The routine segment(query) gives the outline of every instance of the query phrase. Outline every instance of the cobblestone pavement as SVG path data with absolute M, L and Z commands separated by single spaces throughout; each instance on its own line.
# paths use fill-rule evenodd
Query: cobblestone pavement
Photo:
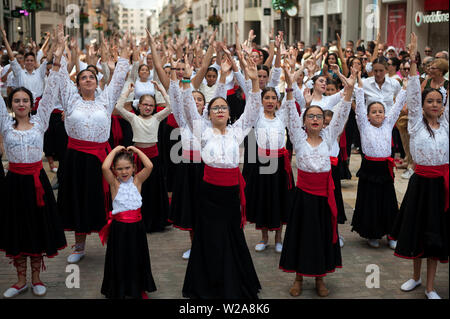
M 360 155 L 352 155 L 351 162 L 352 180 L 341 182 L 346 209 L 347 223 L 338 227 L 345 240 L 345 245 L 342 249 L 343 268 L 325 277 L 325 281 L 330 291 L 329 299 L 425 299 L 424 285 L 409 293 L 405 293 L 400 290 L 400 285 L 412 276 L 412 261 L 396 258 L 384 239 L 380 248 L 376 249 L 370 248 L 366 241 L 351 231 L 351 222 L 356 196 L 357 181 L 355 174 L 360 165 Z M 66 232 L 68 247 L 60 252 L 55 258 L 45 260 L 47 270 L 40 275 L 48 287 L 47 299 L 104 299 L 99 290 L 102 282 L 105 248 L 101 244 L 97 235 L 88 236 L 85 257 L 79 264 L 80 274 L 80 288 L 66 288 L 66 279 L 70 272 L 66 272 L 67 257 L 71 252 L 70 246 L 74 244 L 74 233 Z M 152 271 L 158 290 L 148 296 L 153 299 L 180 299 L 187 262 L 180 257 L 190 246 L 189 236 L 187 232 L 170 227 L 165 232 L 149 234 L 148 239 L 151 259 Z M 269 234 L 270 245 L 265 252 L 255 252 L 254 247 L 261 239 L 261 232 L 254 229 L 254 225 L 246 225 L 245 235 L 262 288 L 259 296 L 263 299 L 295 299 L 289 295 L 289 289 L 296 275 L 283 272 L 278 267 L 280 254 L 274 251 L 274 233 Z M 8 258 L 1 252 L 0 259 L 0 292 L 2 293 L 16 281 L 16 271 Z M 442 298 L 449 299 L 449 264 L 439 264 L 435 281 L 435 288 Z M 366 280 L 372 271 L 366 272 L 367 266 L 373 264 L 379 267 L 380 288 L 366 288 Z M 303 294 L 296 299 L 320 299 L 314 291 L 314 278 L 305 278 Z M 399 177 L 404 170 L 397 170 L 395 183 L 399 204 L 407 187 L 407 181 Z M 17 297 L 19 299 L 37 298 L 29 291 Z M 44 166 L 51 181 L 55 178 L 55 174 L 49 171 L 48 163 L 44 161 Z M 426 280 L 426 262 L 422 270 L 422 279 Z M 28 277 L 31 281 L 31 270 L 28 264 Z M 295 164 L 293 159 L 294 172 L 296 173 Z

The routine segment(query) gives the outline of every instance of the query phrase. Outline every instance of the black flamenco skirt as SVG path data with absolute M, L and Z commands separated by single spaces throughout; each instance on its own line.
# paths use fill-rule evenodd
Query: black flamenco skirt
M 244 156 L 243 160 L 244 160 L 242 172 L 243 178 L 247 181 L 249 173 L 250 172 L 255 170 L 257 166 L 258 156 L 258 147 L 255 132 L 253 128 L 252 128 L 245 138 L 243 142 L 244 146 Z
M 68 148 L 64 162 L 64 171 L 61 180 L 59 180 L 59 186 L 57 202 L 59 211 L 62 217 L 63 226 L 66 231 L 75 231 L 76 234 L 89 234 L 93 232 L 99 232 L 106 223 L 106 211 L 105 204 L 106 202 L 108 208 L 112 206 L 110 196 L 105 200 L 103 190 L 103 178 L 101 166 L 102 164 L 96 156 Z
M 352 175 L 349 168 L 349 158 L 351 157 L 348 157 L 348 159 L 344 161 L 342 157 L 344 155 L 341 153 L 347 151 L 343 148 L 341 148 L 338 157 L 338 161 L 339 175 L 341 180 L 350 180 L 352 179 Z
M 390 174 L 388 163 L 385 161 L 380 162 L 367 160 L 363 157 L 359 175 L 356 203 L 352 221 L 352 231 L 356 231 L 362 237 L 368 239 L 380 239 L 385 235 L 390 235 L 396 217 L 398 213 L 398 204 L 394 186 L 394 182 Z
M 246 196 L 246 209 L 247 221 L 255 224 L 255 229 L 279 230 L 288 220 L 288 214 L 290 210 L 293 196 L 293 187 L 289 191 L 288 184 L 289 177 L 285 169 L 284 157 L 272 158 L 258 158 L 256 165 L 249 165 L 247 171 L 245 192 Z M 291 174 L 291 186 L 295 185 Z M 276 169 L 275 173 L 272 169 Z
M 341 177 L 339 167 L 339 163 L 337 167 L 332 165 L 332 177 L 334 182 L 335 190 L 334 188 L 335 199 L 337 207 L 338 212 L 337 217 L 337 223 L 340 224 L 344 224 L 347 220 L 345 212 L 344 203 L 342 194 L 341 181 Z
M 163 173 L 166 179 L 166 187 L 168 192 L 173 192 L 175 185 L 178 181 L 176 181 L 176 175 L 177 167 L 179 164 L 172 161 L 171 152 L 177 152 L 178 158 L 181 158 L 182 154 L 181 139 L 180 128 L 175 128 L 167 124 L 166 123 L 163 133 L 162 141 L 162 143 L 158 143 L 158 145 L 163 144 L 164 146 L 160 154 L 164 154 L 164 162 Z M 178 142 L 178 150 L 175 149 Z M 175 139 L 171 139 L 175 137 Z
M 52 156 L 54 160 L 56 160 L 59 162 L 57 174 L 58 180 L 62 178 L 64 166 L 65 153 L 66 153 L 68 141 L 68 136 L 60 113 L 52 113 L 50 117 L 49 126 L 47 130 L 44 135 L 44 149 L 45 156 Z
M 241 226 L 241 218 L 239 192 L 239 186 L 217 186 L 202 181 L 201 187 L 200 210 L 196 221 L 195 232 L 183 287 L 183 296 L 187 298 L 200 299 L 258 299 L 258 293 L 261 288 Z
M 119 139 L 115 137 L 115 133 L 113 130 L 113 125 L 111 125 L 110 134 L 108 141 L 108 142 L 113 150 L 116 146 L 121 145 L 127 147 L 133 145 L 132 138 L 133 140 L 133 133 L 131 125 L 128 121 L 122 118 L 118 118 L 118 122 L 120 126 L 122 133 L 122 137 L 119 141 Z
M 331 211 L 326 197 L 318 196 L 307 193 L 296 186 L 293 203 L 285 234 L 279 266 L 279 268 L 286 272 L 294 272 L 301 276 L 322 277 L 333 272 L 338 268 L 342 267 L 341 249 L 338 241 L 333 244 L 333 233 L 331 216 Z
M 149 158 L 154 166 L 150 175 L 142 185 L 141 189 L 142 203 L 141 212 L 147 234 L 148 233 L 164 231 L 169 224 L 168 220 L 169 208 L 169 202 L 165 182 L 163 176 L 163 171 L 160 158 L 159 156 Z
M 440 260 L 443 263 L 447 263 L 449 259 L 449 210 L 444 211 L 445 193 L 443 178 L 428 178 L 413 174 L 409 181 L 407 190 L 405 195 L 398 215 L 395 221 L 392 233 L 392 237 L 398 240 L 395 252 L 396 256 L 408 259 L 423 258 L 431 258 Z
M 34 256 L 32 257 L 45 256 L 51 258 L 58 255 L 58 250 L 66 248 L 66 240 L 63 228 L 61 224 L 52 188 L 44 169 L 41 169 L 39 178 L 45 191 L 44 200 L 45 205 L 41 207 L 37 206 L 34 179 L 32 175 L 24 175 L 8 172 L 4 180 L 3 207 L 0 211 L 0 250 L 5 252 L 7 257 Z
M 174 227 L 184 230 L 190 231 L 194 229 L 195 223 L 195 218 L 199 210 L 199 202 L 200 186 L 203 179 L 204 167 L 204 163 L 186 163 L 182 162 L 177 165 L 176 180 L 173 191 L 169 214 L 169 222 L 173 224 Z
M 101 292 L 106 298 L 115 299 L 134 298 L 139 300 L 142 296 L 142 292 L 152 292 L 157 290 L 151 271 L 151 264 L 144 223 L 142 221 L 134 223 L 124 223 L 113 220 L 111 226 L 107 244 L 105 259 L 104 274 Z

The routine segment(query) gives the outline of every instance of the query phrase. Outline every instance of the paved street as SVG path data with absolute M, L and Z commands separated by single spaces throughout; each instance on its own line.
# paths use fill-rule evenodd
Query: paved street
M 348 222 L 339 229 L 345 240 L 345 245 L 342 250 L 343 268 L 325 277 L 325 281 L 331 293 L 328 298 L 345 299 L 365 298 L 378 299 L 425 299 L 424 285 L 409 293 L 405 293 L 400 290 L 400 285 L 412 276 L 412 261 L 396 258 L 384 239 L 379 249 L 370 248 L 365 240 L 349 230 L 356 196 L 357 179 L 353 177 L 352 181 L 344 181 L 342 186 Z M 48 294 L 42 298 L 54 299 L 65 298 L 90 299 L 103 298 L 100 291 L 103 274 L 104 254 L 106 249 L 101 244 L 97 235 L 88 236 L 86 251 L 86 257 L 79 263 L 81 279 L 79 288 L 66 288 L 66 258 L 72 252 L 70 247 L 74 242 L 73 233 L 65 232 L 69 246 L 54 258 L 45 260 L 47 271 L 43 272 L 41 277 L 48 287 Z M 148 294 L 150 298 L 162 299 L 183 298 L 181 293 L 187 262 L 181 258 L 182 253 L 189 248 L 189 233 L 170 227 L 165 232 L 148 235 L 153 275 L 158 289 L 155 293 Z M 262 287 L 260 299 L 294 299 L 289 294 L 289 289 L 296 275 L 282 272 L 278 267 L 280 254 L 274 251 L 274 233 L 270 234 L 270 246 L 266 251 L 258 253 L 254 251 L 254 247 L 261 239 L 261 233 L 255 230 L 253 225 L 246 225 L 245 232 L 247 241 Z M 8 259 L 1 252 L 0 261 L 0 292 L 2 293 L 16 281 L 16 271 Z M 442 298 L 449 298 L 449 264 L 438 264 L 435 288 Z M 366 272 L 366 267 L 372 264 L 378 265 L 380 272 L 380 287 L 371 289 L 366 287 L 366 277 L 371 274 Z M 305 277 L 303 294 L 297 299 L 320 299 L 314 289 L 314 279 Z M 397 170 L 395 182 L 399 203 L 402 199 L 408 183 L 400 177 L 403 170 Z M 354 177 L 360 163 L 360 155 L 351 155 L 351 170 Z M 16 298 L 35 298 L 30 290 Z M 56 175 L 48 170 L 48 163 L 43 163 L 51 181 Z M 426 263 L 423 263 L 422 278 L 426 280 Z M 28 264 L 28 278 L 31 278 L 31 270 Z

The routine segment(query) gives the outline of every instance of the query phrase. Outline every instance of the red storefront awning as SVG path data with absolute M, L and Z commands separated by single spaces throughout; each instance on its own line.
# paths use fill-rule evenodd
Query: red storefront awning
M 449 0 L 426 0 L 425 3 L 424 7 L 424 11 L 439 11 L 437 10 L 444 11 L 448 11 L 449 9 Z

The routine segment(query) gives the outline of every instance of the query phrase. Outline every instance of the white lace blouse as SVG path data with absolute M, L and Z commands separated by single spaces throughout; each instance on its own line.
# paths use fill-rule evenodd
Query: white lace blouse
M 142 199 L 141 195 L 138 190 L 133 181 L 133 176 L 125 182 L 121 182 L 117 193 L 114 199 L 112 204 L 113 206 L 112 215 L 118 214 L 118 213 L 131 210 L 135 210 L 139 209 L 142 205 Z
M 246 102 L 246 106 L 244 112 L 238 120 L 231 125 L 227 126 L 225 134 L 219 134 L 212 126 L 210 122 L 201 116 L 199 114 L 192 96 L 192 89 L 190 88 L 182 91 L 181 97 L 184 103 L 186 109 L 185 113 L 186 117 L 186 122 L 196 138 L 200 141 L 201 147 L 201 155 L 202 159 L 207 165 L 218 168 L 235 168 L 239 166 L 239 161 L 240 157 L 239 150 L 239 146 L 244 139 L 248 131 L 255 123 L 258 117 L 259 110 L 261 103 L 261 92 L 254 93 L 250 92 Z
M 285 147 L 286 141 L 286 129 L 288 117 L 287 112 L 286 103 L 282 103 L 280 109 L 275 113 L 275 117 L 272 119 L 265 118 L 264 111 L 262 104 L 260 107 L 259 116 L 256 123 L 254 128 L 255 132 L 256 139 L 258 147 L 263 149 L 267 149 L 276 150 Z
M 54 96 L 51 87 L 46 87 L 44 94 L 40 102 L 37 114 L 31 116 L 30 121 L 33 125 L 32 129 L 24 130 L 18 130 L 14 128 L 15 121 L 8 113 L 3 99 L 0 99 L 0 132 L 3 136 L 3 141 L 8 160 L 13 163 L 34 163 L 42 160 L 43 148 L 44 134 L 48 127 L 50 116 L 53 110 L 53 106 L 56 105 Z
M 311 102 L 311 106 L 313 105 L 318 106 L 322 108 L 322 110 L 331 110 L 341 101 L 342 95 L 342 91 L 340 91 L 333 95 L 329 96 L 322 96 L 320 101 L 314 100 Z M 297 82 L 293 83 L 293 87 L 294 91 L 293 90 L 294 97 L 297 102 L 300 106 L 301 111 L 302 115 L 306 107 L 306 102 L 303 95 L 304 87 L 302 90 L 298 88 Z
M 298 113 L 295 104 L 294 99 L 286 101 L 288 110 L 288 128 L 291 140 L 293 144 L 296 155 L 296 160 L 297 168 L 304 171 L 314 173 L 327 172 L 331 170 L 330 156 L 333 145 L 337 140 L 337 138 L 342 131 L 344 127 L 350 111 L 351 103 L 343 100 L 334 108 L 334 115 L 329 125 L 320 132 L 320 136 L 323 140 L 318 146 L 312 147 L 307 141 L 308 136 L 306 132 L 303 128 L 303 122 Z
M 134 98 L 135 100 L 139 100 L 142 95 L 146 95 L 146 94 L 155 96 L 155 89 L 153 83 L 149 80 L 145 82 L 140 81 L 139 77 L 135 82 L 134 85 L 135 85 L 134 92 Z
M 169 88 L 170 103 L 172 107 L 172 111 L 176 121 L 180 128 L 182 149 L 188 151 L 200 151 L 201 147 L 199 141 L 195 138 L 186 121 L 186 118 L 184 104 L 185 104 L 181 96 L 181 90 L 179 86 L 178 81 L 171 80 Z
M 64 59 L 62 59 L 60 70 L 57 72 L 51 71 L 48 82 L 48 85 L 54 93 L 58 95 L 62 106 L 65 112 L 65 119 L 64 123 L 68 136 L 75 139 L 100 143 L 106 142 L 110 136 L 111 116 L 112 112 L 122 90 L 129 67 L 129 63 L 127 59 L 119 58 L 113 76 L 109 85 L 96 97 L 94 101 L 87 101 L 82 98 L 67 73 Z
M 433 166 L 437 166 L 449 163 L 449 104 L 447 100 L 444 113 L 438 120 L 440 127 L 437 129 L 432 129 L 434 133 L 434 139 L 429 133 L 423 120 L 421 94 L 421 90 L 419 76 L 414 76 L 409 78 L 407 90 L 408 124 L 408 131 L 410 135 L 410 151 L 413 159 L 418 165 Z
M 392 152 L 391 148 L 392 136 L 392 130 L 406 101 L 406 90 L 402 89 L 397 96 L 395 104 L 386 111 L 386 116 L 381 126 L 377 128 L 370 123 L 367 117 L 367 108 L 364 96 L 365 96 L 364 89 L 359 87 L 355 88 L 356 102 L 356 119 L 359 130 L 360 130 L 362 150 L 366 156 L 379 158 L 390 157 Z

